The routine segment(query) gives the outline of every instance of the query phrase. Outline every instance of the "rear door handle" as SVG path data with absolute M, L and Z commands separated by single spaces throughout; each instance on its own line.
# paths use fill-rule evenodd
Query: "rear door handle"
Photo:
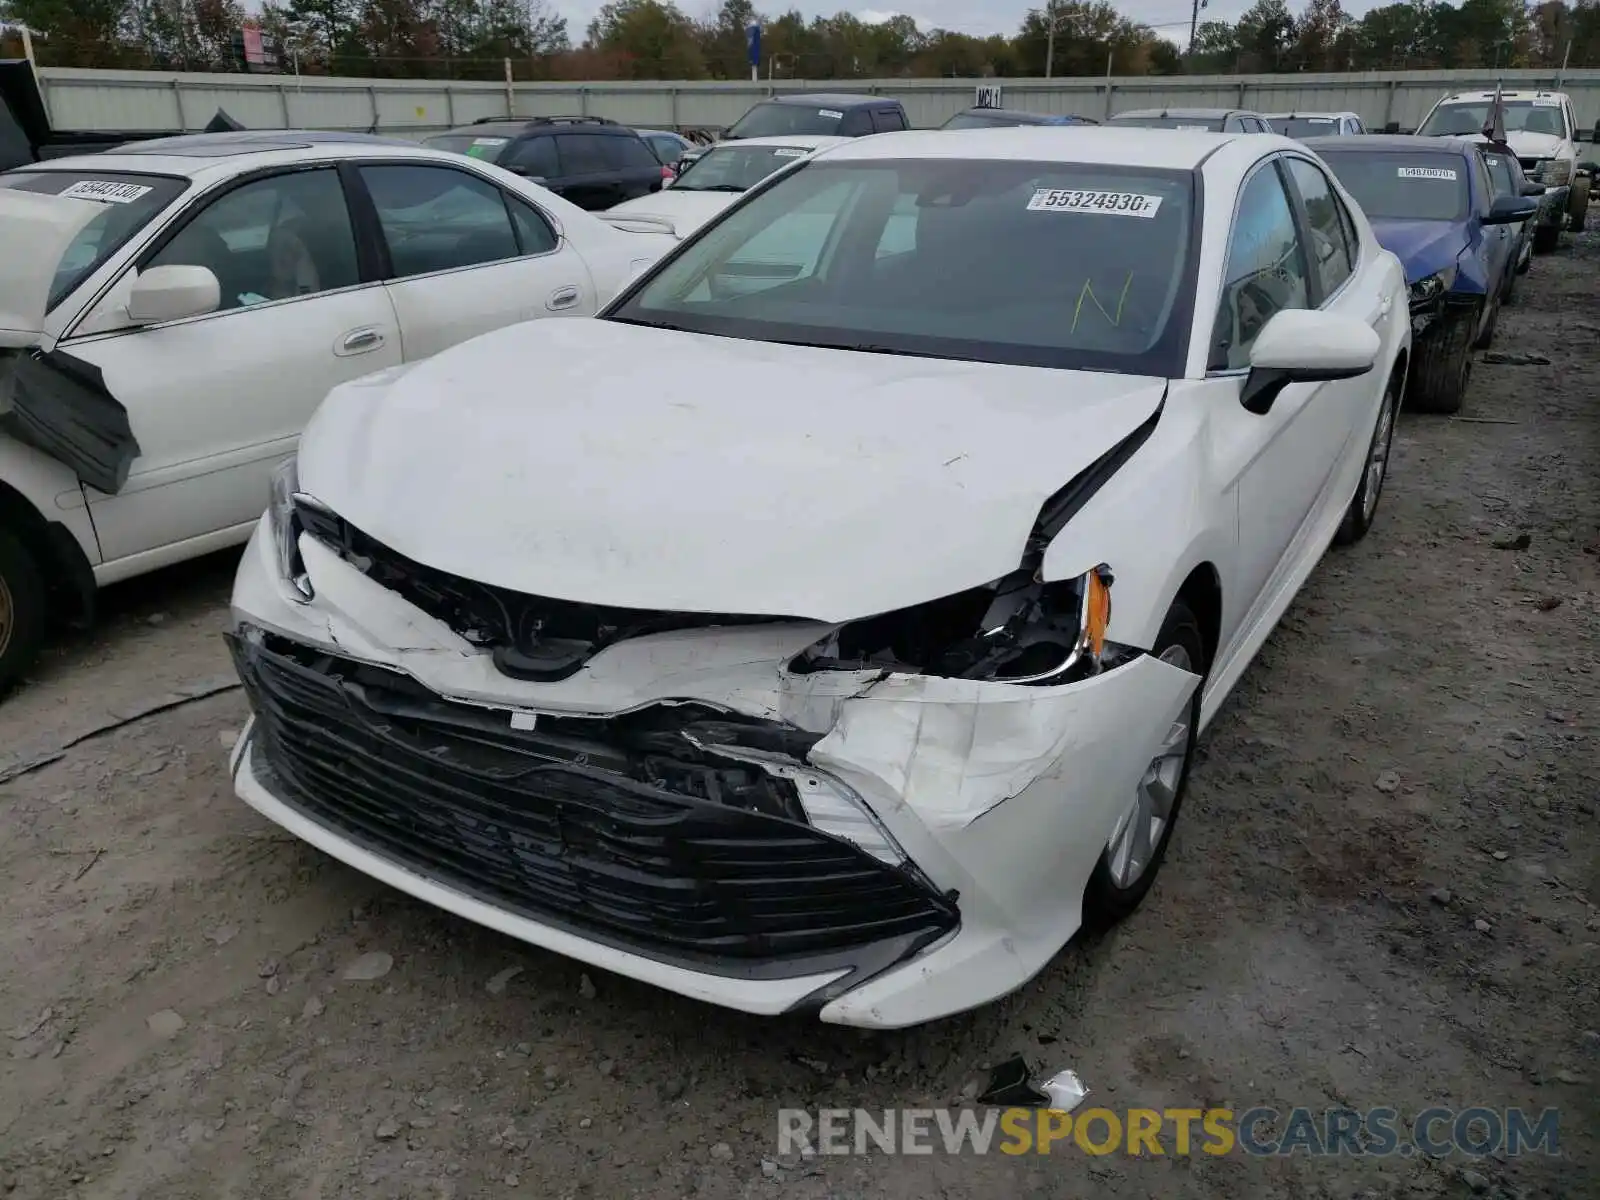
M 580 289 L 574 285 L 558 289 L 551 294 L 546 303 L 546 308 L 551 311 L 559 311 L 570 308 L 577 304 L 581 297 Z
M 374 326 L 349 332 L 336 344 L 335 353 L 339 356 L 351 356 L 369 352 L 381 347 L 385 341 L 382 331 Z

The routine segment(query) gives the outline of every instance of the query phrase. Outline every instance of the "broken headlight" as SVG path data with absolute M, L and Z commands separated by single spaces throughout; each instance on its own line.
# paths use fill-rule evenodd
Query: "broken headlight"
M 291 458 L 281 463 L 273 472 L 269 494 L 268 517 L 280 577 L 293 586 L 299 602 L 309 601 L 314 595 L 299 551 L 300 523 L 296 511 L 298 492 L 297 459 Z
M 1409 285 L 1409 304 L 1412 309 L 1427 305 L 1439 299 L 1453 284 L 1458 270 L 1454 265 L 1441 271 L 1418 280 Z
M 1047 582 L 1025 567 L 991 584 L 917 606 L 851 622 L 839 628 L 792 660 L 789 668 L 797 673 L 831 670 L 874 670 L 1022 684 L 1063 684 L 1097 673 L 1106 664 L 1112 573 L 1104 564 L 1075 579 Z

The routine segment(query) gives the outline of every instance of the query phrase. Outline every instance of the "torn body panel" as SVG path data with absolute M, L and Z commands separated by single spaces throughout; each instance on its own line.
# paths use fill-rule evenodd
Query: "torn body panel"
M 83 482 L 107 494 L 116 494 L 126 482 L 132 465 L 141 452 L 124 405 L 109 392 L 98 366 L 59 351 L 25 353 L 12 358 L 0 382 L 0 411 L 6 432 L 71 468 Z
M 601 967 L 750 1012 L 807 1006 L 831 1021 L 886 1027 L 912 1024 L 985 1003 L 1018 987 L 1040 969 L 1079 927 L 1082 888 L 1164 731 L 1192 693 L 1198 677 L 1139 653 L 1083 681 L 1044 687 L 865 670 L 792 673 L 786 664 L 833 628 L 811 621 L 665 631 L 612 643 L 565 680 L 542 682 L 511 678 L 496 669 L 491 652 L 464 639 L 309 536 L 299 540 L 315 600 L 298 603 L 277 571 L 265 520 L 245 555 L 233 598 L 237 627 L 256 626 L 296 647 L 310 683 L 329 673 L 358 689 L 327 712 L 371 711 L 351 728 L 391 737 L 395 720 L 444 758 L 433 770 L 482 772 L 486 753 L 502 777 L 448 790 L 449 802 L 418 794 L 402 823 L 436 821 L 430 844 L 477 844 L 485 827 L 441 815 L 508 784 L 498 755 L 546 755 L 544 738 L 583 740 L 582 721 L 591 721 L 597 746 L 583 751 L 583 793 L 561 792 L 560 802 L 595 815 L 575 824 L 577 843 L 562 850 L 533 830 L 509 829 L 507 844 L 539 851 L 543 879 L 571 871 L 594 879 L 596 844 L 629 855 L 627 829 L 635 804 L 668 805 L 652 854 L 679 862 L 699 821 L 732 820 L 752 847 L 777 830 L 810 855 L 828 853 L 862 892 L 846 931 L 801 928 L 827 951 L 764 967 L 773 991 L 751 990 L 749 971 L 729 973 L 729 961 L 686 953 L 682 911 L 675 945 L 657 922 L 605 903 L 608 925 L 534 890 L 531 901 L 502 853 L 484 867 L 423 861 L 423 843 L 387 841 L 348 813 L 372 822 L 377 790 L 336 803 L 322 793 L 354 786 L 292 750 L 293 729 L 276 735 L 265 719 L 272 697 L 253 695 L 252 745 L 240 751 L 236 783 L 248 803 L 337 856 L 442 907 Z M 393 745 L 346 758 L 381 763 L 397 796 L 413 775 Z M 670 747 L 671 770 L 638 768 L 639 747 L 618 751 L 624 730 L 645 731 L 651 753 Z M 783 896 L 804 908 L 804 885 L 780 883 L 776 864 L 765 872 Z M 906 927 L 872 932 L 892 895 Z M 608 811 L 621 823 L 597 842 L 581 831 Z M 397 679 L 372 692 L 362 680 L 369 663 Z M 403 693 L 420 707 L 409 713 L 382 696 Z M 515 811 L 532 813 L 544 799 L 523 796 Z M 796 995 L 796 971 L 816 986 Z M 354 666 L 318 667 L 319 654 Z M 467 735 L 473 750 L 450 749 Z M 574 778 L 571 760 L 554 768 Z

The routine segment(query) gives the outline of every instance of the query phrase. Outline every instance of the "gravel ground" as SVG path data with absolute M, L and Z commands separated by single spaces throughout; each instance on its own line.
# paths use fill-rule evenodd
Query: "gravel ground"
M 0 713 L 0 760 L 77 741 L 57 759 L 0 787 L 0 1092 L 0 1192 L 19 1197 L 788 1197 L 1139 1196 L 1267 1197 L 1600 1196 L 1600 774 L 1595 754 L 1600 546 L 1600 236 L 1590 234 L 1536 265 L 1500 326 L 1498 349 L 1547 356 L 1551 365 L 1478 365 L 1463 419 L 1405 418 L 1378 527 L 1360 547 L 1330 553 L 1208 734 L 1167 870 L 1143 910 L 1112 934 L 1075 944 L 1025 990 L 984 1010 L 924 1029 L 882 1035 L 724 1013 L 523 947 L 388 891 L 285 836 L 233 799 L 223 747 L 245 717 L 238 691 L 186 699 L 229 678 L 221 640 L 231 563 L 219 557 L 117 589 L 95 634 L 59 647 Z M 1079 1071 L 1101 1105 L 1134 1106 L 1560 1108 L 1560 1156 L 1496 1159 L 1027 1156 L 778 1158 L 778 1107 L 942 1106 L 970 1097 L 986 1066 L 1013 1053 Z M 177 706 L 89 734 L 163 700 Z

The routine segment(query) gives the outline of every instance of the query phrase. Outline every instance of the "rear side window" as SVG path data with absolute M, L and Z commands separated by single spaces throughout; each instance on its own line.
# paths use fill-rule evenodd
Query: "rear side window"
M 613 169 L 633 171 L 650 171 L 659 173 L 661 163 L 640 138 L 627 136 L 612 136 L 598 139 L 607 155 L 608 162 Z
M 557 139 L 557 148 L 563 169 L 560 173 L 568 176 L 608 172 L 616 169 L 604 143 L 614 139 L 588 134 L 568 134 Z
M 558 177 L 563 172 L 555 148 L 555 139 L 547 134 L 525 139 L 514 144 L 501 164 L 529 177 L 546 178 Z
M 394 277 L 402 278 L 494 262 L 519 256 L 518 240 L 500 190 L 468 173 L 435 166 L 363 166 L 360 173 L 371 195 L 390 254 Z

